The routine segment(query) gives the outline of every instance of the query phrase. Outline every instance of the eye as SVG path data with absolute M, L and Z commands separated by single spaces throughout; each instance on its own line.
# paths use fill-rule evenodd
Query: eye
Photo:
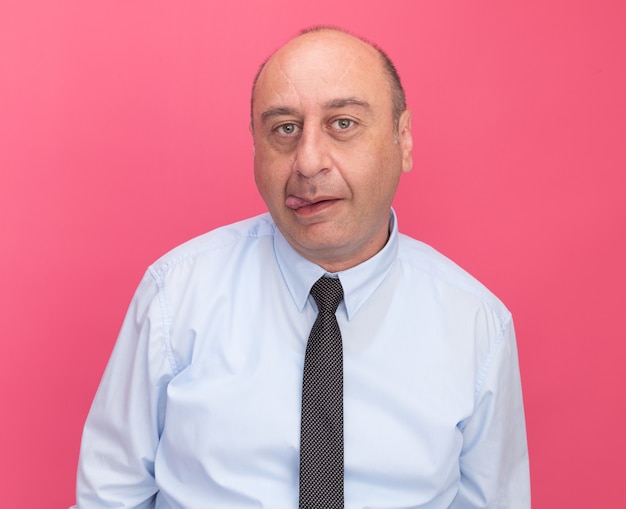
M 295 123 L 286 123 L 277 127 L 276 130 L 279 134 L 287 136 L 291 136 L 297 132 L 299 128 L 298 127 Z
M 353 126 L 355 122 L 353 120 L 345 118 L 342 118 L 335 120 L 330 124 L 336 129 L 341 130 L 345 130 Z

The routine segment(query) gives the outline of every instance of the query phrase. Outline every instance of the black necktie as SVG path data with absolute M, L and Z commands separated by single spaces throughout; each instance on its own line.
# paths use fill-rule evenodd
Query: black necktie
M 335 315 L 336 310 L 343 297 L 343 291 L 339 279 L 322 277 L 313 286 L 311 291 L 319 310 L 307 343 L 305 358 L 302 395 L 299 509 L 344 509 L 344 456 L 343 433 L 343 362 L 341 334 Z

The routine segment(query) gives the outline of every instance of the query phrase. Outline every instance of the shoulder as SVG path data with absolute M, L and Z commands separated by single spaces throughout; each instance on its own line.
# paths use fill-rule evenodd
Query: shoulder
M 462 300 L 493 312 L 500 319 L 502 326 L 510 321 L 511 315 L 509 311 L 499 298 L 477 279 L 450 259 L 429 245 L 406 235 L 400 233 L 399 240 L 398 261 L 405 276 L 412 281 L 412 284 L 429 286 L 440 295 L 454 296 L 454 300 Z
M 148 271 L 157 282 L 163 280 L 169 273 L 184 271 L 185 267 L 189 268 L 193 267 L 198 268 L 208 264 L 216 270 L 233 263 L 233 261 L 248 253 L 254 253 L 262 246 L 272 246 L 276 227 L 269 214 L 265 213 L 260 215 L 218 228 L 190 240 L 176 247 L 161 257 L 149 267 Z

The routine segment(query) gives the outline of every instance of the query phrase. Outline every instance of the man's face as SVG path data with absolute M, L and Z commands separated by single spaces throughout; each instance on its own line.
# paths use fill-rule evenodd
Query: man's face
M 259 76 L 253 95 L 252 128 L 255 146 L 255 178 L 258 189 L 279 229 L 293 248 L 306 258 L 333 272 L 352 267 L 376 254 L 387 241 L 390 208 L 401 172 L 410 170 L 412 142 L 410 128 L 410 111 L 405 111 L 400 118 L 397 133 L 394 129 L 391 87 L 377 51 L 359 40 L 340 32 L 324 30 L 303 35 L 293 40 L 272 56 Z

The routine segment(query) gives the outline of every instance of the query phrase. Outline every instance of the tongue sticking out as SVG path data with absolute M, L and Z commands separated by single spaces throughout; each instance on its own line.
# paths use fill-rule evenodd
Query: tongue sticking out
M 289 196 L 286 200 L 285 204 L 288 207 L 295 210 L 305 206 L 311 205 L 313 202 L 294 196 Z

